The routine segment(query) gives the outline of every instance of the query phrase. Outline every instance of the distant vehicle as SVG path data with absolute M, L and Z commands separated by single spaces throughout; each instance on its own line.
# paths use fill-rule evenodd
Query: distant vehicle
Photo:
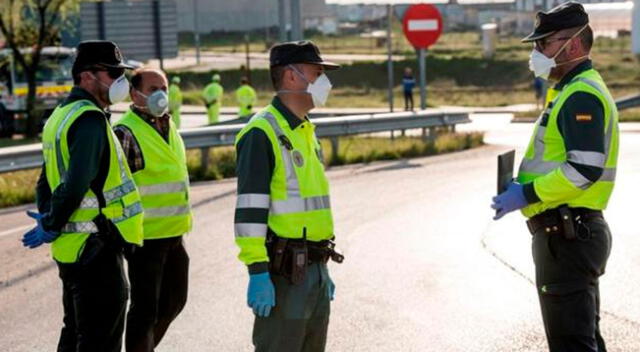
M 36 108 L 43 113 L 43 122 L 49 117 L 55 107 L 66 98 L 73 86 L 73 80 L 71 71 L 74 59 L 75 49 L 64 47 L 43 47 L 39 70 L 36 74 L 37 87 L 36 92 Z M 10 137 L 17 132 L 24 132 L 26 128 L 26 101 L 28 87 L 26 77 L 20 65 L 15 62 L 13 52 L 9 49 L 2 49 L 0 53 L 0 137 Z M 32 49 L 21 49 L 22 53 L 29 55 Z

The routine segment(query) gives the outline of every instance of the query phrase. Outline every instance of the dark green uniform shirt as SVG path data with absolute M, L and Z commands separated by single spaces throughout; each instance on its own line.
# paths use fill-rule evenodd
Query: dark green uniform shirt
M 255 193 L 260 194 L 270 194 L 270 185 L 275 165 L 275 159 L 271 142 L 265 132 L 258 128 L 252 128 L 237 142 L 237 161 L 236 172 L 238 176 L 237 185 L 237 194 Z M 255 223 L 268 224 L 268 209 L 241 208 L 235 210 L 235 223 Z M 298 128 L 303 122 L 282 103 L 276 95 L 270 103 L 284 116 L 292 130 Z M 268 271 L 267 262 L 250 264 L 249 268 L 250 274 Z
M 562 137 L 567 151 L 575 150 L 605 153 L 605 134 L 604 130 L 605 118 L 604 107 L 598 97 L 590 93 L 584 92 L 575 92 L 568 97 L 560 109 L 557 120 L 557 126 Z M 587 60 L 576 67 L 561 79 L 554 89 L 560 91 L 579 74 L 592 68 L 592 60 Z M 590 166 L 569 162 L 581 175 L 595 183 L 601 176 L 604 171 L 602 167 Z M 536 193 L 532 182 L 523 186 L 525 196 L 529 204 L 541 201 Z M 589 122 L 578 121 L 575 117 L 580 114 L 587 114 L 593 116 Z M 542 116 L 541 126 L 547 126 L 548 114 Z M 549 102 L 547 108 L 551 110 L 553 102 Z
M 68 171 L 61 183 L 52 193 L 48 183 L 44 164 L 37 184 L 36 193 L 38 211 L 43 214 L 42 223 L 45 229 L 51 231 L 60 231 L 80 204 L 86 193 L 90 189 L 97 195 L 101 208 L 105 205 L 102 189 L 106 180 L 109 168 L 110 151 L 106 131 L 110 114 L 96 111 L 86 111 L 70 126 L 67 136 L 67 142 L 69 147 L 70 159 Z M 63 106 L 79 100 L 89 100 L 99 107 L 99 105 L 91 94 L 82 88 L 74 87 L 68 97 L 62 104 Z

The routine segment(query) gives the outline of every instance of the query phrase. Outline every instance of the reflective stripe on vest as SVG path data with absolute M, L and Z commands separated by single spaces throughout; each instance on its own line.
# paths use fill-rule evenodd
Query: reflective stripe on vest
M 170 193 L 184 192 L 188 190 L 188 183 L 181 181 L 176 182 L 172 182 L 152 185 L 140 186 L 139 191 L 142 196 L 149 195 L 156 195 Z
M 259 223 L 236 223 L 234 226 L 235 237 L 265 237 L 267 230 L 267 224 Z
M 114 188 L 104 192 L 104 199 L 107 204 L 112 202 L 123 197 L 132 192 L 135 191 L 136 187 L 133 180 L 129 179 L 123 184 Z M 85 196 L 82 201 L 79 207 L 81 209 L 98 209 L 99 205 L 97 197 L 93 196 Z
M 236 204 L 236 208 L 240 209 L 245 208 L 269 209 L 270 201 L 270 196 L 267 194 L 240 194 L 237 198 Z
M 71 233 L 95 233 L 99 231 L 97 225 L 92 221 L 86 221 L 84 222 L 69 222 L 62 228 L 62 232 Z M 140 202 L 137 202 L 122 210 L 124 215 L 110 219 L 114 224 L 116 224 L 143 212 L 142 206 Z
M 546 130 L 545 126 L 538 125 L 537 133 L 534 138 L 534 159 L 523 158 L 520 170 L 524 172 L 540 174 L 546 174 L 558 168 L 560 168 L 569 181 L 577 187 L 583 189 L 588 188 L 593 182 L 587 179 L 572 166 L 564 161 L 543 161 L 545 148 L 544 141 Z M 613 131 L 613 118 L 615 114 L 615 103 L 612 99 L 600 86 L 597 82 L 583 77 L 578 77 L 572 82 L 579 81 L 587 84 L 597 90 L 608 102 L 610 111 L 610 120 L 605 135 L 605 154 L 588 151 L 576 151 L 578 150 L 567 151 L 567 161 L 571 161 L 579 164 L 602 167 L 604 171 L 598 181 L 604 181 L 615 182 L 616 168 L 609 168 L 605 167 L 606 160 L 608 159 Z M 551 109 L 547 109 L 544 113 L 550 113 Z
M 289 150 L 281 143 L 279 143 L 281 153 L 285 169 L 286 177 L 286 184 L 287 196 L 291 198 L 300 198 L 300 187 L 295 170 L 294 163 Z M 276 120 L 274 116 L 269 113 L 266 113 L 261 117 L 267 120 L 275 133 L 278 140 L 280 141 L 282 137 L 286 137 Z
M 64 160 L 62 154 L 62 149 L 60 145 L 61 138 L 64 128 L 67 124 L 70 118 L 80 109 L 91 104 L 86 101 L 80 101 L 73 106 L 64 118 L 57 131 L 56 132 L 56 139 L 55 137 L 56 145 L 57 162 L 58 172 L 61 180 L 65 179 L 66 173 L 66 168 L 64 164 Z

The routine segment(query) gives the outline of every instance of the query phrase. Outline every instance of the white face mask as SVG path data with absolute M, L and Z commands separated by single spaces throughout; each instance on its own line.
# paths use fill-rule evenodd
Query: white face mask
M 317 78 L 314 82 L 309 82 L 304 75 L 297 70 L 293 65 L 289 65 L 300 77 L 308 83 L 306 90 L 302 92 L 304 92 L 311 95 L 314 107 L 321 107 L 325 105 L 332 87 L 329 79 L 324 73 Z M 285 92 L 283 93 L 292 92 L 301 92 L 301 91 L 281 90 L 277 92 Z
M 552 68 L 556 67 L 555 56 L 553 58 L 549 58 L 538 50 L 534 48 L 530 55 L 529 64 L 529 69 L 534 73 L 535 77 L 539 77 L 548 80 Z
M 129 88 L 129 83 L 124 74 L 115 80 L 108 86 L 100 80 L 94 75 L 92 74 L 93 78 L 99 83 L 103 86 L 108 88 L 109 101 L 111 105 L 122 101 L 128 96 Z
M 555 67 L 577 61 L 589 56 L 587 55 L 573 59 L 569 61 L 558 64 L 555 60 L 560 53 L 564 50 L 571 40 L 578 36 L 589 25 L 585 25 L 562 45 L 560 49 L 550 58 L 534 48 L 530 54 L 529 65 L 529 69 L 533 72 L 535 76 L 548 80 L 551 70 Z
M 159 117 L 165 114 L 168 109 L 168 94 L 161 90 L 157 90 L 152 93 L 148 96 L 136 89 L 137 93 L 146 99 L 146 105 L 146 109 L 150 114 L 154 116 Z M 145 107 L 141 107 L 144 109 Z

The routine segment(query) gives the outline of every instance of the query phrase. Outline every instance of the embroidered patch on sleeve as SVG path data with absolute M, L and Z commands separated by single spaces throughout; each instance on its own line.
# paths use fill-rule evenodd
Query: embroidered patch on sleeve
M 592 115 L 588 114 L 576 114 L 576 121 L 583 122 L 590 122 L 592 119 Z

